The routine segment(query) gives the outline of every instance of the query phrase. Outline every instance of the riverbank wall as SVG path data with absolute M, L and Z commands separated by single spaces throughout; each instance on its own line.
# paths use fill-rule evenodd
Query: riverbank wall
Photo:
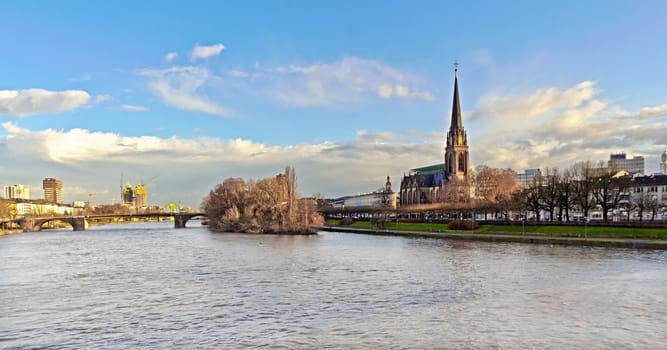
M 7 235 L 16 234 L 24 232 L 23 230 L 19 229 L 6 229 L 4 230 L 0 230 L 0 236 Z
M 475 241 L 498 242 L 526 243 L 531 244 L 552 244 L 578 246 L 590 246 L 623 248 L 667 250 L 667 240 L 620 239 L 608 238 L 562 237 L 541 236 L 531 235 L 516 235 L 501 233 L 477 233 L 466 231 L 449 231 L 437 232 L 419 231 L 376 229 L 357 228 L 325 225 L 320 227 L 320 230 L 325 231 L 375 235 L 409 237 L 451 239 Z

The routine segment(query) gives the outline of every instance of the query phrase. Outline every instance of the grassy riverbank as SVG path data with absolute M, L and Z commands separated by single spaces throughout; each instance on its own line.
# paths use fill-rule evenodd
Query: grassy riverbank
M 592 226 L 530 225 L 483 225 L 471 232 L 479 234 L 524 234 L 533 236 L 556 237 L 570 237 L 611 238 L 636 239 L 667 239 L 667 229 L 661 228 L 639 228 Z M 435 223 L 419 223 L 387 222 L 381 228 L 392 230 L 400 230 L 430 232 L 441 232 L 448 231 L 447 224 Z M 356 221 L 351 225 L 342 227 L 373 229 L 378 227 L 376 224 L 365 221 Z M 339 225 L 339 220 L 327 220 L 324 225 Z

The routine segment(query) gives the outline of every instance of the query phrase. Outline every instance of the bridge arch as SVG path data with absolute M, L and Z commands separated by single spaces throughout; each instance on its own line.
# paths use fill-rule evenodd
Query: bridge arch
M 73 231 L 83 231 L 87 229 L 88 225 L 87 221 L 82 217 L 54 217 L 50 218 L 43 218 L 31 220 L 25 218 L 22 223 L 24 230 L 33 231 L 41 231 L 43 227 L 42 226 L 47 223 L 57 221 L 63 222 L 68 224 L 72 227 Z
M 185 228 L 188 221 L 194 218 L 199 217 L 205 218 L 208 216 L 204 213 L 185 213 L 179 214 L 181 213 L 177 214 L 174 214 L 174 220 L 175 228 Z

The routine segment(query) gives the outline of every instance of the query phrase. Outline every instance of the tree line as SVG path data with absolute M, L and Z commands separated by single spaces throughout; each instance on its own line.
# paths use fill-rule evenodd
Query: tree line
M 422 216 L 442 215 L 446 218 L 455 219 L 483 215 L 484 219 L 509 220 L 531 217 L 538 221 L 561 221 L 566 222 L 582 220 L 590 217 L 593 212 L 601 214 L 601 220 L 610 221 L 609 214 L 616 210 L 622 210 L 628 214 L 623 219 L 630 220 L 632 212 L 636 212 L 641 221 L 647 213 L 653 221 L 664 207 L 653 192 L 658 190 L 645 191 L 635 184 L 632 177 L 625 172 L 613 167 L 608 167 L 604 162 L 580 161 L 563 170 L 555 167 L 542 169 L 540 173 L 522 185 L 515 171 L 511 169 L 492 168 L 484 165 L 477 167 L 471 180 L 475 191 L 469 195 L 455 195 L 445 196 L 442 202 L 403 207 L 396 210 L 385 209 L 384 211 L 394 211 L 400 215 L 413 215 L 418 213 Z M 450 193 L 458 191 L 469 186 L 448 183 Z
M 590 161 L 577 162 L 570 168 L 560 171 L 556 168 L 546 168 L 542 175 L 534 178 L 523 191 L 523 205 L 525 210 L 533 212 L 535 218 L 540 220 L 540 213 L 546 213 L 548 221 L 570 221 L 575 210 L 587 219 L 592 210 L 600 210 L 603 221 L 609 221 L 609 213 L 615 210 L 624 210 L 628 212 L 627 221 L 631 218 L 630 211 L 638 211 L 640 220 L 643 219 L 644 213 L 650 213 L 652 220 L 662 208 L 662 204 L 655 195 L 650 194 L 635 186 L 632 178 L 629 174 L 613 167 L 606 167 L 603 161 L 596 164 Z M 633 192 L 637 193 L 634 197 Z
M 257 180 L 250 180 L 246 181 L 241 178 L 228 178 L 216 186 L 203 200 L 202 209 L 207 215 L 210 229 L 228 232 L 271 233 L 308 233 L 313 231 L 314 227 L 323 224 L 323 219 L 317 210 L 313 200 L 301 198 L 296 189 L 296 174 L 293 167 L 287 165 L 285 172 L 274 177 Z

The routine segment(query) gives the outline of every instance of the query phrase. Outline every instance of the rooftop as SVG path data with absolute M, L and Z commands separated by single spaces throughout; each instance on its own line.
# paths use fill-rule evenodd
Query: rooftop
M 417 168 L 411 169 L 410 172 L 414 174 L 421 174 L 434 173 L 444 169 L 445 164 L 443 163 L 438 163 L 440 164 L 436 164 Z

